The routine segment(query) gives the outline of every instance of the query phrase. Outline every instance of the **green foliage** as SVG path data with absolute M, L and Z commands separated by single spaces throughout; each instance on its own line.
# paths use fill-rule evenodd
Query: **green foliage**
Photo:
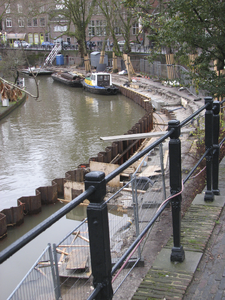
M 212 95 L 217 96 L 221 96 L 225 95 L 225 76 L 221 70 L 224 70 L 225 52 L 225 20 L 224 16 L 225 10 L 225 2 L 218 0 L 211 1 L 205 0 L 186 0 L 160 1 L 158 6 L 153 9 L 145 8 L 145 1 L 142 0 L 135 3 L 135 8 L 142 20 L 143 25 L 150 39 L 154 46 L 151 56 L 151 60 L 154 60 L 156 55 L 163 49 L 168 53 L 174 53 L 180 61 L 185 61 L 190 70 L 189 75 L 192 80 L 196 83 L 198 88 L 207 90 Z M 197 54 L 196 58 L 191 62 L 188 61 L 188 54 Z M 127 3 L 133 6 L 133 1 L 127 0 Z M 153 7 L 156 1 L 150 1 Z M 215 61 L 217 70 L 214 70 L 214 63 Z M 216 71 L 220 71 L 218 75 Z
M 96 0 L 86 1 L 88 0 L 56 0 L 50 14 L 50 18 L 60 23 L 62 21 L 67 20 L 67 31 L 63 33 L 71 36 L 75 36 L 76 39 L 79 46 L 79 50 L 82 57 L 87 54 L 86 47 L 86 29 L 91 19 L 96 2 Z M 71 30 L 74 25 L 75 31 Z

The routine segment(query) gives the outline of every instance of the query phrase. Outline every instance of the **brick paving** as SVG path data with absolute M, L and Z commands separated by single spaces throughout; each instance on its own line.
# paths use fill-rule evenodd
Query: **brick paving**
M 193 277 L 192 282 L 188 288 L 183 299 L 186 300 L 202 300 L 204 299 L 225 300 L 225 208 L 223 207 L 220 215 L 212 233 L 208 243 L 205 249 L 204 254 Z M 223 195 L 225 194 L 225 160 L 224 158 L 220 165 L 220 179 L 219 184 L 220 194 Z
M 162 299 L 167 300 L 172 299 L 195 300 L 206 300 L 210 299 L 219 300 L 225 300 L 225 211 L 224 207 L 225 197 L 225 157 L 220 164 L 220 175 L 219 182 L 220 196 L 215 196 L 214 203 L 205 203 L 203 194 L 197 196 L 183 218 L 182 222 L 181 243 L 185 251 L 185 259 L 183 263 L 174 263 L 170 262 L 169 257 L 173 243 L 172 236 L 169 240 L 165 247 L 161 250 L 152 266 L 132 297 L 132 300 L 145 300 Z

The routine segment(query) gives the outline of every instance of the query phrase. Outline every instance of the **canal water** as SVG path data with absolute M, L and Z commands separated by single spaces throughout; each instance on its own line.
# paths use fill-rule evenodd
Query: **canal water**
M 51 185 L 51 181 L 56 178 L 65 177 L 65 172 L 72 170 L 82 163 L 88 163 L 90 157 L 96 156 L 101 151 L 111 144 L 99 140 L 101 136 L 124 134 L 144 115 L 143 109 L 132 101 L 121 95 L 111 96 L 93 95 L 84 91 L 80 88 L 73 88 L 54 82 L 50 76 L 38 76 L 40 97 L 37 101 L 30 97 L 26 100 L 25 104 L 15 110 L 6 118 L 0 121 L 0 205 L 0 210 L 17 205 L 17 199 L 22 196 L 35 195 L 35 189 L 42 186 Z M 60 220 L 0 266 L 0 300 L 7 298 L 37 259 L 48 243 L 57 243 L 77 225 L 78 221 L 65 216 Z M 31 217 L 27 216 L 23 225 L 16 229 L 9 229 L 7 238 L 0 242 L 0 251 L 40 222 L 50 214 L 60 208 L 62 204 L 58 203 L 44 208 L 41 213 Z M 34 79 L 30 77 L 24 77 L 28 92 L 36 95 L 36 87 Z

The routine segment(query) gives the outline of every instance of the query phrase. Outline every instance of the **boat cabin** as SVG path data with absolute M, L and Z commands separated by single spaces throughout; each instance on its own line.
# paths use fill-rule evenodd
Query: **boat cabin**
M 101 87 L 110 86 L 112 85 L 112 81 L 111 74 L 105 73 L 92 73 L 91 78 L 91 79 L 93 83 L 93 85 L 99 86 Z

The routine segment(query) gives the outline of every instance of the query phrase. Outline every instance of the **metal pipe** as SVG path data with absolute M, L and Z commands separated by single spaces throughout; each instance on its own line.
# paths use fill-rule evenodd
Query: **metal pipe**
M 96 287 L 92 293 L 87 299 L 88 300 L 94 300 L 95 298 L 99 293 L 103 287 L 103 284 L 99 283 Z
M 183 184 L 185 184 L 197 168 L 199 165 L 208 154 L 208 152 L 211 150 L 209 149 L 208 149 L 199 160 L 189 173 L 185 179 L 184 178 Z
M 190 121 L 197 115 L 201 112 L 208 107 L 209 104 L 207 103 L 190 116 L 181 122 L 180 125 L 181 128 L 187 123 Z

